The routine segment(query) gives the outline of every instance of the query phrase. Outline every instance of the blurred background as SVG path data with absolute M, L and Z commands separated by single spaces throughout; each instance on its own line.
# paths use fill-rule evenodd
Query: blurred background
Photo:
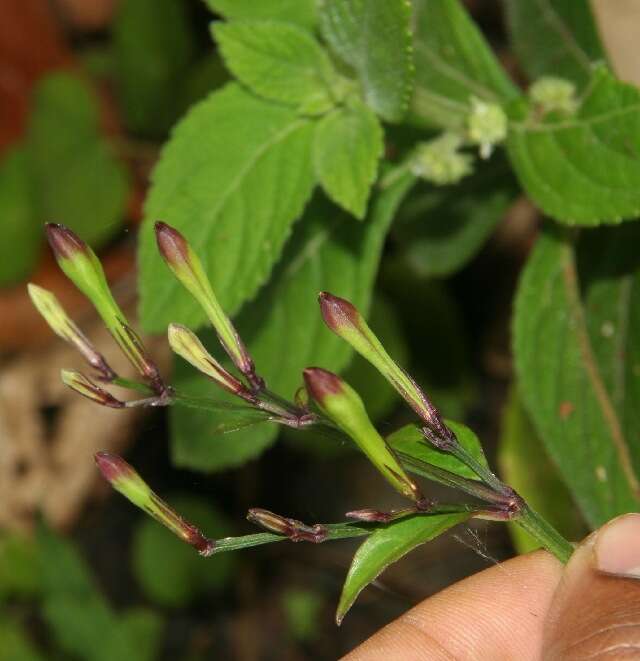
M 350 449 L 288 432 L 257 460 L 210 475 L 176 468 L 170 463 L 170 428 L 166 411 L 116 411 L 100 408 L 66 390 L 59 380 L 60 367 L 80 367 L 78 356 L 52 335 L 31 306 L 24 285 L 31 280 L 53 291 L 117 369 L 126 367 L 88 304 L 60 273 L 43 241 L 43 222 L 60 221 L 80 233 L 100 255 L 119 302 L 135 317 L 135 245 L 149 174 L 172 125 L 189 106 L 229 79 L 209 36 L 210 12 L 197 0 L 0 0 L 0 411 L 0 661 L 75 659 L 292 660 L 337 658 L 412 605 L 454 581 L 514 554 L 505 526 L 472 525 L 416 551 L 367 589 L 339 629 L 333 621 L 334 610 L 355 545 L 349 540 L 323 546 L 279 544 L 203 560 L 105 486 L 94 469 L 93 452 L 103 449 L 124 454 L 154 488 L 213 537 L 252 531 L 244 517 L 248 507 L 261 506 L 310 522 L 340 520 L 339 512 L 385 498 L 371 466 Z M 462 271 L 444 281 L 425 269 L 419 241 L 414 251 L 400 251 L 402 228 L 390 237 L 380 272 L 371 323 L 394 354 L 418 378 L 447 416 L 463 420 L 476 430 L 494 461 L 511 374 L 509 346 L 510 305 L 518 272 L 536 234 L 538 214 L 523 197 L 510 206 L 483 250 Z M 601 31 L 619 75 L 630 82 L 638 79 L 638 47 L 628 29 L 640 19 L 638 2 L 594 3 Z M 356 360 L 346 377 L 362 391 L 381 429 L 390 431 L 409 419 L 398 401 Z M 466 3 L 516 81 L 520 77 L 506 43 L 501 3 L 477 1 Z M 164 338 L 149 338 L 149 347 L 167 374 L 172 367 Z M 399 212 L 413 218 L 434 211 L 427 189 L 423 200 Z M 416 305 L 431 312 L 428 319 L 413 316 Z

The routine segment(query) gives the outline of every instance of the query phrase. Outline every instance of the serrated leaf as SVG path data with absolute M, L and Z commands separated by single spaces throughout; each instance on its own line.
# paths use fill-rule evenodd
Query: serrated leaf
M 389 566 L 420 545 L 432 540 L 454 526 L 470 518 L 468 512 L 420 516 L 410 517 L 388 525 L 377 530 L 361 545 L 355 554 L 344 585 L 336 615 L 337 624 L 340 623 L 362 590 L 373 581 Z
M 507 146 L 512 165 L 523 187 L 534 202 L 547 214 L 567 224 L 590 226 L 634 218 L 640 214 L 640 93 L 636 87 L 618 81 L 603 66 L 594 70 L 589 89 L 575 115 L 571 117 L 552 115 L 538 122 L 528 121 L 514 123 L 510 128 Z
M 311 29 L 315 26 L 316 14 L 315 0 L 204 0 L 210 9 L 229 19 L 238 20 L 253 20 L 272 19 L 290 22 Z
M 520 394 L 542 440 L 590 525 L 596 527 L 618 514 L 638 510 L 639 490 L 636 473 L 640 464 L 640 447 L 637 442 L 637 430 L 640 423 L 640 348 L 637 343 L 640 336 L 640 267 L 637 248 L 640 237 L 640 224 L 632 223 L 616 229 L 604 229 L 588 233 L 575 245 L 558 228 L 548 227 L 539 239 L 527 265 L 520 283 L 515 304 L 514 349 Z
M 398 221 L 394 227 L 394 233 L 400 243 L 400 251 L 414 272 L 423 278 L 448 276 L 460 269 L 475 256 L 502 218 L 517 195 L 517 187 L 504 163 L 497 164 L 494 159 L 484 166 L 457 187 L 437 187 L 424 182 L 418 184 L 399 212 Z
M 179 105 L 176 98 L 176 89 L 181 83 L 195 52 L 195 41 L 186 6 L 183 0 L 135 0 L 119 3 L 113 26 L 113 51 L 115 62 L 116 86 L 127 127 L 139 135 L 155 137 L 164 135 L 178 117 Z
M 322 0 L 320 12 L 320 23 L 322 34 L 334 52 L 355 71 L 363 88 L 365 102 L 384 119 L 391 122 L 399 122 L 406 112 L 413 85 L 411 22 L 411 4 L 405 0 L 387 0 L 383 2 L 370 2 L 366 0 Z
M 414 0 L 415 24 L 414 46 L 415 54 L 416 78 L 411 114 L 422 122 L 445 128 L 460 128 L 471 108 L 471 98 L 475 97 L 484 101 L 503 104 L 516 98 L 519 93 L 497 60 L 483 36 L 458 0 Z
M 16 147 L 7 152 L 0 163 L 0 217 L 2 221 L 3 240 L 0 244 L 0 287 L 18 282 L 29 275 L 37 260 L 42 242 L 42 227 L 33 205 L 30 174 L 25 149 L 21 147 Z
M 524 1 L 508 1 L 504 3 L 512 47 L 517 55 L 520 65 L 532 80 L 547 74 L 570 79 L 580 84 L 588 82 L 590 75 L 592 63 L 606 57 L 600 42 L 590 4 L 587 0 L 526 0 Z
M 218 22 L 213 24 L 212 30 L 226 64 L 235 77 L 252 91 L 265 98 L 297 107 L 299 111 L 308 114 L 324 113 L 334 105 L 333 90 L 337 83 L 338 76 L 326 52 L 309 32 L 292 24 L 273 21 L 245 21 L 226 23 Z
M 269 388 L 290 399 L 302 383 L 301 370 L 310 365 L 319 365 L 338 372 L 347 364 L 351 354 L 349 346 L 325 328 L 318 309 L 317 292 L 327 289 L 348 298 L 361 310 L 367 309 L 385 235 L 397 208 L 409 185 L 409 179 L 405 178 L 378 195 L 372 207 L 369 220 L 363 224 L 350 223 L 346 217 L 325 201 L 316 198 L 297 228 L 271 281 L 256 301 L 244 310 L 236 323 L 254 358 L 258 372 L 266 377 Z M 172 409 L 172 450 L 174 462 L 182 466 L 205 470 L 216 470 L 240 463 L 259 454 L 275 439 L 279 429 L 271 423 L 257 425 L 248 430 L 224 435 L 215 434 L 215 429 L 226 420 L 225 416 L 176 408 Z M 193 372 L 187 377 L 189 389 L 197 388 L 202 396 L 212 392 L 212 384 Z M 206 345 L 210 348 L 216 347 L 212 338 Z
M 48 221 L 61 222 L 75 231 L 95 249 L 103 245 L 122 227 L 128 192 L 128 175 L 99 131 L 99 108 L 93 93 L 82 80 L 68 73 L 55 73 L 41 80 L 35 89 L 26 145 L 39 217 Z
M 406 455 L 456 474 L 467 479 L 479 480 L 478 476 L 462 462 L 450 454 L 438 450 L 429 445 L 419 427 L 414 424 L 408 424 L 385 438 L 388 444 L 400 455 Z M 447 420 L 446 424 L 456 435 L 461 445 L 481 464 L 488 467 L 487 461 L 478 438 L 475 433 L 463 424 Z
M 312 123 L 296 116 L 293 110 L 257 99 L 233 83 L 201 102 L 178 124 L 153 173 L 151 190 L 147 199 L 139 253 L 140 268 L 141 322 L 148 331 L 164 331 L 170 321 L 196 327 L 204 322 L 205 315 L 196 302 L 170 273 L 157 252 L 152 222 L 161 218 L 183 233 L 200 256 L 222 306 L 231 316 L 263 284 L 279 257 L 294 220 L 300 215 L 314 185 L 311 161 Z
M 314 140 L 313 155 L 316 174 L 326 194 L 336 203 L 360 219 L 364 218 L 371 187 L 375 180 L 378 168 L 378 163 L 384 148 L 382 129 L 374 113 L 359 102 L 336 110 L 323 118 L 316 127 Z
M 550 460 L 540 439 L 536 433 L 515 389 L 512 389 L 502 415 L 502 425 L 497 458 L 503 480 L 517 491 L 531 507 L 556 528 L 566 540 L 579 540 L 587 533 L 586 528 L 566 486 L 561 479 L 556 468 Z M 507 524 L 517 552 L 523 554 L 540 548 L 541 544 L 521 527 L 513 522 Z

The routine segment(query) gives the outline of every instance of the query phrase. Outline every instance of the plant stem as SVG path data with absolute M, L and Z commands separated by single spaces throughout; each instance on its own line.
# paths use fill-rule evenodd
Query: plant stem
M 536 539 L 545 549 L 554 555 L 562 562 L 566 564 L 573 553 L 574 549 L 573 545 L 568 541 L 547 521 L 525 503 L 519 516 L 512 520 Z

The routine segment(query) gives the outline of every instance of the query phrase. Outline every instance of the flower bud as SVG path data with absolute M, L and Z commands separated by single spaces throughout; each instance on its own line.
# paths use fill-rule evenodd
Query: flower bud
M 501 106 L 472 97 L 471 102 L 471 111 L 467 119 L 467 137 L 471 142 L 480 146 L 480 155 L 482 159 L 487 159 L 491 154 L 495 146 L 504 141 L 507 135 L 508 121 L 505 113 Z
M 200 260 L 182 234 L 170 226 L 162 222 L 156 222 L 155 227 L 156 237 L 159 250 L 166 263 L 179 280 L 201 305 L 214 328 L 224 349 L 242 374 L 246 375 L 252 386 L 262 385 L 261 381 L 255 374 L 255 366 L 235 328 L 219 304 Z
M 48 240 L 61 269 L 94 305 L 106 326 L 129 360 L 140 374 L 147 379 L 157 392 L 163 392 L 165 388 L 156 366 L 148 356 L 142 343 L 128 323 L 125 316 L 115 301 L 110 290 L 101 264 L 92 249 L 70 230 L 62 225 L 47 223 L 46 230 Z
M 361 399 L 354 389 L 336 375 L 321 368 L 306 368 L 303 373 L 306 386 L 311 397 L 323 412 L 341 429 L 350 436 L 390 484 L 403 495 L 415 501 L 422 500 L 422 495 L 417 486 L 408 476 L 398 461 L 395 455 L 371 423 Z
M 211 356 L 194 333 L 184 326 L 171 323 L 168 329 L 168 335 L 169 343 L 173 351 L 230 393 L 237 395 L 245 399 L 254 400 L 253 396 L 240 381 L 230 374 Z
M 74 370 L 63 370 L 61 372 L 61 378 L 63 383 L 74 391 L 98 404 L 112 408 L 125 408 L 125 403 L 115 398 L 108 392 L 95 384 L 83 374 Z
M 568 80 L 551 76 L 544 76 L 536 81 L 529 87 L 528 92 L 529 96 L 534 104 L 538 106 L 543 112 L 557 111 L 569 114 L 573 113 L 577 109 L 576 91 L 575 84 Z
M 409 160 L 409 168 L 414 175 L 437 185 L 455 184 L 473 171 L 473 160 L 470 155 L 459 151 L 463 141 L 456 133 L 445 133 L 433 140 L 419 143 Z
M 310 526 L 298 520 L 284 517 L 264 509 L 258 508 L 253 508 L 248 511 L 247 518 L 250 521 L 274 533 L 288 537 L 293 542 L 305 541 L 315 543 L 319 543 L 325 540 L 327 536 L 327 530 L 324 526 L 317 524 Z
M 155 493 L 150 488 L 133 468 L 119 456 L 102 451 L 95 454 L 96 464 L 103 476 L 115 490 L 125 496 L 128 500 L 154 518 L 181 539 L 195 548 L 202 556 L 211 556 L 215 551 L 215 541 L 206 537 L 193 525 L 186 521 Z
M 357 309 L 348 301 L 326 292 L 320 292 L 319 301 L 323 319 L 329 328 L 347 342 L 385 377 L 401 396 L 427 424 L 440 431 L 444 425 L 438 412 L 412 378 L 401 368 L 391 358 Z
M 34 305 L 56 335 L 73 345 L 83 356 L 88 363 L 99 372 L 104 379 L 111 380 L 117 376 L 107 363 L 104 357 L 99 353 L 91 342 L 68 316 L 53 293 L 32 283 L 28 283 L 28 293 Z

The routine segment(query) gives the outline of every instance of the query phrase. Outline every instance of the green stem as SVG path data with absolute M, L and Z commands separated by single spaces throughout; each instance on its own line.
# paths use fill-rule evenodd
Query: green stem
M 573 553 L 574 549 L 573 545 L 568 541 L 547 521 L 525 503 L 519 516 L 512 520 L 519 525 L 539 542 L 548 551 L 554 555 L 562 562 L 566 564 Z
M 484 483 L 495 491 L 500 494 L 504 494 L 508 493 L 508 487 L 502 482 L 485 466 L 476 460 L 460 443 L 456 442 L 451 448 L 446 450 L 473 471 Z

